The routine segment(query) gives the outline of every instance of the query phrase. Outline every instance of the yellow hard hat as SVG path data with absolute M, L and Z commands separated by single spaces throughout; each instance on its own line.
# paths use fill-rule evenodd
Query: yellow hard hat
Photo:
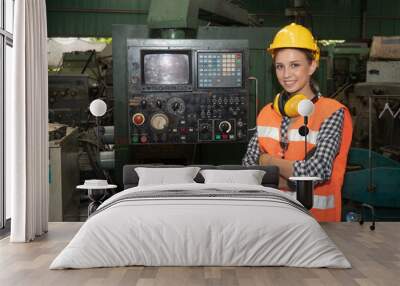
M 300 48 L 309 50 L 313 52 L 315 61 L 318 63 L 320 56 L 320 51 L 317 45 L 317 43 L 312 34 L 308 29 L 301 25 L 294 23 L 286 26 L 279 31 L 275 36 L 273 41 L 267 50 L 274 57 L 274 50 L 282 48 Z

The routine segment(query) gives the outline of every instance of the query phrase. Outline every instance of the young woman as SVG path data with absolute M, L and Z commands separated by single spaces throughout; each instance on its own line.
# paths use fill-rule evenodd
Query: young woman
M 322 178 L 314 190 L 314 206 L 311 212 L 318 221 L 341 221 L 341 191 L 352 134 L 352 124 L 350 115 L 346 107 L 335 100 L 322 97 L 314 86 L 311 77 L 317 68 L 319 59 L 319 48 L 310 31 L 303 26 L 292 23 L 278 32 L 268 50 L 273 59 L 277 78 L 283 89 L 275 98 L 273 103 L 268 104 L 262 109 L 257 118 L 257 131 L 251 139 L 243 161 L 243 165 L 274 165 L 279 167 L 281 176 L 280 185 L 280 190 L 290 190 L 287 179 L 292 176 L 314 176 Z M 307 162 L 305 158 L 304 137 L 299 130 L 304 123 L 304 119 L 297 112 L 297 105 L 304 97 L 312 100 L 315 108 L 308 120 L 309 132 L 307 136 Z

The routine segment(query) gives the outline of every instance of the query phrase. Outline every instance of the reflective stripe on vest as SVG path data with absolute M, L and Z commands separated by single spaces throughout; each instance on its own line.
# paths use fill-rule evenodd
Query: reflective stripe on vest
M 280 140 L 280 129 L 275 127 L 265 126 L 259 126 L 257 127 L 258 137 L 263 137 L 272 139 L 278 141 Z M 304 142 L 304 136 L 300 136 L 298 129 L 289 129 L 288 134 L 288 141 L 291 142 Z M 317 139 L 319 132 L 317 131 L 309 130 L 309 132 L 307 136 L 307 142 L 310 144 L 316 145 Z
M 331 195 L 326 196 L 314 195 L 313 198 L 313 208 L 318 209 L 330 209 L 335 207 L 335 199 L 333 194 Z
M 326 196 L 320 195 L 314 195 L 313 198 L 313 208 L 316 209 L 320 209 L 322 210 L 327 209 L 331 209 L 335 207 L 335 199 L 333 194 L 331 195 Z M 284 193 L 288 194 L 295 199 L 296 199 L 296 192 L 286 192 Z
M 277 141 L 279 141 L 280 136 L 279 133 L 279 128 L 272 127 L 266 126 L 257 126 L 257 129 L 258 137 L 264 137 L 273 139 Z
M 298 129 L 290 129 L 288 132 L 288 138 L 289 142 L 303 142 L 305 141 L 305 137 L 300 135 Z M 307 136 L 307 142 L 310 144 L 316 145 L 317 139 L 319 133 L 318 131 L 314 131 L 309 129 L 309 132 Z

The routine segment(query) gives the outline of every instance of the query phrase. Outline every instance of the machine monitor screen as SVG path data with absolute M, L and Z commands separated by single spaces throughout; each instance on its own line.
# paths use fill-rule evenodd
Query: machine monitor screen
M 243 86 L 243 54 L 239 52 L 199 52 L 198 56 L 197 72 L 198 88 L 235 88 Z
M 153 85 L 183 85 L 191 83 L 190 62 L 190 53 L 185 52 L 181 53 L 167 52 L 149 52 L 142 55 L 143 71 L 143 83 Z

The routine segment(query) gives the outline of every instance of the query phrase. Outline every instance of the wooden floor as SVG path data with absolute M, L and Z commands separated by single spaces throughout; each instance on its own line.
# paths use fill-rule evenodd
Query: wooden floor
M 224 285 L 228 286 L 243 285 L 249 286 L 274 285 L 382 285 L 386 286 L 395 285 L 400 285 L 400 222 L 382 222 L 377 224 L 376 231 L 370 231 L 368 225 L 360 226 L 355 223 L 338 223 L 322 224 L 325 230 L 341 249 L 352 264 L 353 268 L 348 270 L 330 269 L 312 269 L 281 267 L 133 267 L 90 269 L 84 270 L 48 270 L 49 264 L 79 229 L 82 223 L 50 223 L 49 233 L 43 237 L 27 244 L 10 244 L 7 237 L 0 241 L 0 286 L 35 285 L 66 285 L 70 286 L 81 285 L 132 285 L 143 286 L 164 285 L 168 286 L 191 285 Z

